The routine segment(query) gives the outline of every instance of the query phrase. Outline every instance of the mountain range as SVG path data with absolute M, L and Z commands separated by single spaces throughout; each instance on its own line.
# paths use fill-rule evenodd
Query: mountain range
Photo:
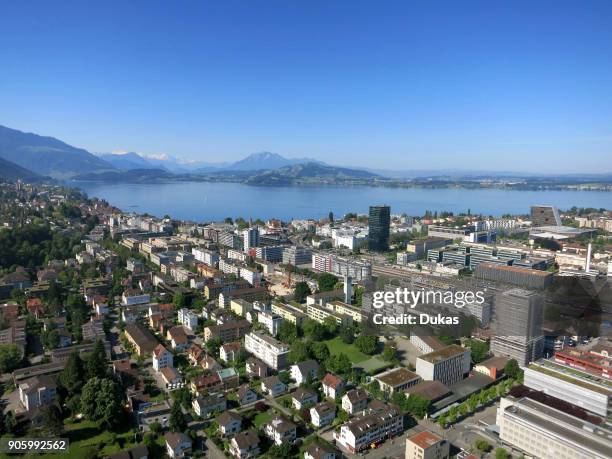
M 13 179 L 18 178 L 27 179 L 39 176 L 62 180 L 136 181 L 157 180 L 231 180 L 259 184 L 289 183 L 308 179 L 333 180 L 343 181 L 371 177 L 376 175 L 366 171 L 331 166 L 319 161 L 307 158 L 288 159 L 276 153 L 266 152 L 254 153 L 239 161 L 228 163 L 209 163 L 194 161 L 185 161 L 166 155 L 148 156 L 133 152 L 121 153 L 103 153 L 95 155 L 84 149 L 72 146 L 55 138 L 24 132 L 6 127 L 0 125 L 0 160 L 0 177 Z

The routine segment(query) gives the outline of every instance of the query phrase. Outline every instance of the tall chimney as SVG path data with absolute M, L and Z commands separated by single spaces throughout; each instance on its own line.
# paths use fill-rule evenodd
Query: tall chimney
M 585 270 L 588 274 L 590 271 L 591 253 L 592 249 L 592 245 L 590 242 L 588 245 L 586 260 L 586 266 Z

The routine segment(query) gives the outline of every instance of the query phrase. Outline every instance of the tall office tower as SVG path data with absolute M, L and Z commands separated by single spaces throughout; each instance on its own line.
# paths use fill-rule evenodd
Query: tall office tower
M 542 205 L 537 206 L 531 206 L 531 217 L 532 227 L 551 226 L 561 226 L 562 222 L 560 217 L 558 208 L 552 206 Z
M 257 247 L 259 244 L 259 231 L 257 227 L 254 227 L 243 230 L 243 247 L 245 252 L 247 252 L 249 248 Z
M 497 356 L 503 356 L 516 359 L 520 366 L 524 366 L 542 356 L 544 343 L 544 338 L 542 332 L 543 310 L 543 298 L 535 292 L 522 289 L 512 289 L 496 295 L 493 310 L 493 327 L 494 335 L 491 341 L 491 352 Z
M 390 221 L 390 207 L 386 205 L 382 205 L 378 206 L 370 206 L 369 211 L 369 230 L 368 239 L 369 249 L 375 251 L 386 251 L 389 247 Z

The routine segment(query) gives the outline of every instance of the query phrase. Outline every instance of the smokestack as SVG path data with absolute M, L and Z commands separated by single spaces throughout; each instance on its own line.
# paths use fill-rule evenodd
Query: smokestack
M 352 293 L 352 277 L 347 275 L 345 276 L 344 277 L 344 297 L 345 303 L 350 304 L 351 304 L 353 291 Z
M 586 273 L 589 273 L 590 271 L 591 253 L 592 249 L 592 245 L 590 242 L 588 245 L 586 260 L 586 267 L 585 269 Z

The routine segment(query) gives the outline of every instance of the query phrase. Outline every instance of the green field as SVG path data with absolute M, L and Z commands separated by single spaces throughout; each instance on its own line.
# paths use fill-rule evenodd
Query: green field
M 270 409 L 269 411 L 258 413 L 253 419 L 253 425 L 258 429 L 265 423 L 271 420 L 273 416 L 273 414 Z
M 394 365 L 390 362 L 385 361 L 379 357 L 375 356 L 365 361 L 361 362 L 359 365 L 367 374 L 373 375 L 388 367 L 392 366 Z
M 65 425 L 65 432 L 60 436 L 69 439 L 69 452 L 62 454 L 44 454 L 45 458 L 52 459 L 78 459 L 94 457 L 98 456 L 103 457 L 135 446 L 133 432 L 128 430 L 122 433 L 117 433 L 116 436 L 117 441 L 113 444 L 109 444 L 111 439 L 112 434 L 106 430 L 102 429 L 95 423 L 88 421 L 83 421 L 77 423 Z M 156 441 L 160 451 L 164 451 L 165 445 L 164 437 L 160 435 Z
M 348 344 L 344 343 L 340 337 L 336 337 L 336 338 L 329 340 L 323 342 L 327 345 L 331 355 L 340 354 L 345 354 L 349 358 L 353 365 L 357 364 L 371 358 L 368 355 L 363 353 L 356 348 L 354 344 Z

